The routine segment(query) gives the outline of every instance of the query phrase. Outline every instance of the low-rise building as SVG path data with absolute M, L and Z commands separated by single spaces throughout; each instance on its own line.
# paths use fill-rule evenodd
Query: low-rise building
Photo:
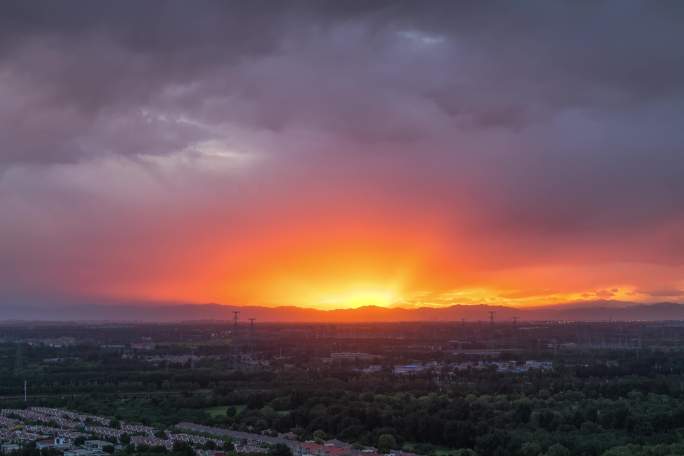
M 103 456 L 103 452 L 96 449 L 79 448 L 75 449 L 65 450 L 63 456 Z
M 100 440 L 87 440 L 84 444 L 85 448 L 92 450 L 98 450 L 102 451 L 105 447 L 112 446 L 114 444 L 108 441 Z
M 43 449 L 54 448 L 55 446 L 54 439 L 44 439 L 36 441 L 36 448 L 39 450 Z
M 0 450 L 3 454 L 7 454 L 21 449 L 21 446 L 17 444 L 11 443 L 5 443 L 0 446 Z

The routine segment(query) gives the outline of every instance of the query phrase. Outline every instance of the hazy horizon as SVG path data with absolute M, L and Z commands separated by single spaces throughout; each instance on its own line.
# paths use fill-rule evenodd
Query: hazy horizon
M 77 304 L 71 302 L 59 304 L 7 305 L 0 308 L 0 323 L 22 322 L 138 322 L 163 323 L 201 321 L 234 322 L 234 311 L 239 311 L 239 322 L 243 325 L 249 324 L 250 319 L 263 323 L 364 323 L 489 321 L 493 310 L 497 323 L 544 321 L 565 321 L 588 322 L 623 321 L 627 322 L 642 321 L 663 321 L 684 320 L 684 304 L 672 302 L 643 303 L 603 300 L 599 301 L 588 301 L 532 307 L 519 307 L 502 305 L 458 304 L 447 306 L 415 307 L 387 307 L 370 305 L 353 308 L 319 309 L 313 307 L 283 306 L 266 307 L 262 306 L 245 306 L 211 303 L 200 304 L 196 303 L 84 302 Z

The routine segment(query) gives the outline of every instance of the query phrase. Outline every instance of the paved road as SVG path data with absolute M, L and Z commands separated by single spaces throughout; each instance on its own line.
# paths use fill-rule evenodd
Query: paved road
M 176 428 L 189 431 L 209 434 L 217 436 L 228 437 L 235 440 L 241 440 L 254 441 L 271 444 L 284 444 L 294 450 L 298 448 L 299 443 L 295 441 L 286 439 L 279 437 L 274 437 L 253 433 L 242 432 L 221 428 L 213 427 L 186 422 L 183 422 L 176 425 Z

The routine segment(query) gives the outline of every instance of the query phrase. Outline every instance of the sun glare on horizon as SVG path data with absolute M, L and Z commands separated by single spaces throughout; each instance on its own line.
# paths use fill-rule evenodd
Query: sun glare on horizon
M 320 303 L 320 307 L 327 308 L 355 308 L 369 306 L 390 307 L 399 301 L 400 297 L 397 291 L 384 288 L 374 288 L 353 288 L 337 293 L 333 293 L 323 298 Z

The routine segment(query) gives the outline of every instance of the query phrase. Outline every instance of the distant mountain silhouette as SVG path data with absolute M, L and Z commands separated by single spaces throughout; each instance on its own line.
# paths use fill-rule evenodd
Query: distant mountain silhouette
M 684 304 L 667 302 L 651 304 L 641 304 L 617 301 L 588 301 L 568 304 L 543 306 L 532 308 L 519 308 L 504 306 L 474 305 L 455 305 L 438 308 L 425 307 L 415 308 L 387 308 L 372 306 L 350 309 L 322 310 L 290 306 L 273 307 L 220 305 L 222 304 L 170 304 L 166 305 L 143 303 L 55 305 L 45 306 L 12 305 L 8 303 L 0 305 L 0 320 L 63 321 L 136 321 L 161 322 L 211 320 L 232 320 L 234 310 L 240 310 L 242 322 L 254 317 L 260 322 L 293 322 L 312 323 L 335 322 L 341 323 L 362 322 L 406 322 L 427 321 L 431 322 L 448 321 L 489 321 L 490 310 L 495 312 L 495 322 L 512 321 L 514 317 L 521 321 L 566 320 L 573 321 L 684 320 Z

